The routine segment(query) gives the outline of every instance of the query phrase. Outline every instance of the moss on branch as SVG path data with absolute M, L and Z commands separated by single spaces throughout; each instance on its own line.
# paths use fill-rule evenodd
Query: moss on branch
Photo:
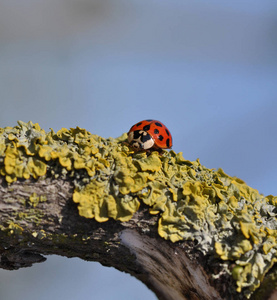
M 248 297 L 258 288 L 265 275 L 277 260 L 277 230 L 276 207 L 277 197 L 271 196 L 265 197 L 236 177 L 230 177 L 221 170 L 206 169 L 198 160 L 191 162 L 184 159 L 181 152 L 177 154 L 173 151 L 135 153 L 126 143 L 127 135 L 125 134 L 116 139 L 111 138 L 105 139 L 78 127 L 69 129 L 63 128 L 56 133 L 52 130 L 47 133 L 37 124 L 31 122 L 25 123 L 20 121 L 16 127 L 0 128 L 0 174 L 9 184 L 21 179 L 52 177 L 55 178 L 72 177 L 74 184 L 73 201 L 77 203 L 80 216 L 94 219 L 99 222 L 105 222 L 111 218 L 123 222 L 129 221 L 142 203 L 148 206 L 150 214 L 158 215 L 158 233 L 162 238 L 175 242 L 186 240 L 195 240 L 197 249 L 203 253 L 220 258 L 225 272 L 230 274 L 236 282 L 238 293 Z M 39 202 L 47 201 L 46 197 L 32 194 L 25 203 L 34 210 Z M 7 230 L 11 233 L 22 230 L 19 224 L 11 222 L 6 229 L 1 226 L 1 230 Z M 44 230 L 33 233 L 44 239 Z M 27 218 L 31 216 L 22 215 Z

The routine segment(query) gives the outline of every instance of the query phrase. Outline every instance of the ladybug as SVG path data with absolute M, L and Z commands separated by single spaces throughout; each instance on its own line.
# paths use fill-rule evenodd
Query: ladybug
M 172 137 L 169 131 L 165 125 L 159 121 L 150 119 L 148 119 L 137 123 L 131 127 L 128 133 L 128 141 L 132 148 L 137 151 L 142 150 L 146 150 L 150 149 L 157 150 L 171 148 L 172 146 Z

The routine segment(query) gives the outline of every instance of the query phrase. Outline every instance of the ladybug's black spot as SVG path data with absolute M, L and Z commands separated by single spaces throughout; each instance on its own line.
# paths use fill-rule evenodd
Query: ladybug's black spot
M 154 129 L 154 133 L 157 134 L 159 133 L 159 130 L 158 129 Z
M 166 129 L 165 130 L 168 136 L 170 135 L 169 131 Z
M 141 122 L 138 123 L 134 126 L 138 126 L 137 127 L 141 125 L 143 123 Z
M 164 137 L 161 135 L 160 134 L 158 138 L 161 142 L 162 141 Z
M 145 121 L 149 122 L 154 121 L 152 119 L 148 119 Z
M 150 129 L 150 125 L 145 125 L 143 128 L 144 131 L 148 131 Z
M 166 141 L 166 144 L 169 149 L 170 146 L 170 141 L 169 137 Z
M 155 122 L 155 125 L 160 127 L 164 127 L 163 126 L 161 123 L 157 122 Z
M 135 140 L 139 138 L 140 138 L 141 135 L 139 130 L 137 130 L 133 132 L 134 136 L 133 139 L 135 139 Z

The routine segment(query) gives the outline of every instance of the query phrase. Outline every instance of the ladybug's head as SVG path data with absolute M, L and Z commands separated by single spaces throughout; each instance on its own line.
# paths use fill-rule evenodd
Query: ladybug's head
M 141 150 L 145 150 L 149 149 L 155 145 L 154 141 L 150 134 L 146 131 L 142 130 L 136 130 L 134 131 L 130 131 L 128 134 L 128 141 L 132 148 L 133 148 L 138 151 Z

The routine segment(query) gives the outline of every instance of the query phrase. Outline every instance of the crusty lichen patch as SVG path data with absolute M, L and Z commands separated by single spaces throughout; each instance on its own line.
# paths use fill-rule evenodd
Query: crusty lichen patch
M 32 193 L 29 198 L 27 202 L 28 205 L 32 207 L 36 207 L 39 203 L 44 202 L 48 201 L 47 200 L 47 198 L 43 195 L 39 196 L 35 193 Z
M 78 204 L 79 214 L 87 218 L 94 218 L 99 222 L 104 222 L 112 218 L 123 222 L 130 220 L 142 202 L 149 206 L 150 214 L 159 214 L 158 229 L 160 236 L 173 242 L 188 240 L 196 241 L 198 249 L 205 254 L 214 255 L 222 260 L 226 271 L 232 275 L 237 284 L 237 291 L 248 297 L 258 287 L 264 276 L 277 260 L 277 228 L 276 209 L 277 197 L 271 196 L 264 197 L 256 190 L 249 187 L 240 179 L 226 175 L 221 169 L 217 171 L 205 168 L 198 160 L 191 162 L 183 158 L 182 153 L 168 152 L 135 153 L 124 143 L 128 135 L 124 134 L 119 138 L 104 139 L 81 128 L 61 129 L 56 133 L 52 130 L 47 133 L 40 128 L 38 124 L 19 122 L 17 127 L 0 128 L 0 175 L 4 176 L 7 182 L 11 183 L 20 178 L 27 179 L 31 177 L 36 178 L 47 175 L 56 177 L 63 176 L 72 176 L 75 186 L 73 201 Z M 26 202 L 34 208 L 39 203 L 48 199 L 32 194 Z M 12 233 L 20 228 L 12 224 L 10 229 Z

